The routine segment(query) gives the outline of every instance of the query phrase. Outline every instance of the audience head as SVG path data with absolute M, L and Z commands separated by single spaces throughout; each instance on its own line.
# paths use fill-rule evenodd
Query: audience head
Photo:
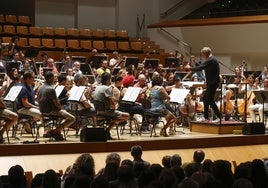
M 202 172 L 211 172 L 211 166 L 213 162 L 211 161 L 213 160 L 207 159 L 205 160 L 204 161 L 202 165 Z
M 119 167 L 121 160 L 121 158 L 119 154 L 114 152 L 109 154 L 106 156 L 106 164 L 109 163 L 116 163 Z
M 243 178 L 238 178 L 240 179 L 235 180 L 231 188 L 254 188 L 254 187 L 252 183 L 252 182 L 247 179 Z
M 132 160 L 126 159 L 124 159 L 123 161 L 122 159 L 121 166 L 126 165 L 127 165 L 133 168 L 133 164 L 134 165 Z
M 140 159 L 142 155 L 142 147 L 139 145 L 134 145 L 136 146 L 132 146 L 131 149 L 131 154 L 134 159 L 138 159 L 136 158 Z
M 24 169 L 19 165 L 14 165 L 16 166 L 12 166 L 8 171 L 8 175 L 10 187 L 22 187 L 26 186 L 26 179 L 24 175 Z
M 158 183 L 158 187 L 161 188 L 169 188 L 176 187 L 177 181 L 176 177 L 174 173 L 171 169 L 163 169 L 159 177 Z
M 170 163 L 171 167 L 176 166 L 181 166 L 182 162 L 182 160 L 179 154 L 176 154 L 172 155 L 170 159 Z
M 166 168 L 171 168 L 170 162 L 171 158 L 171 156 L 167 155 L 165 156 L 163 156 L 162 159 L 162 165 Z
M 43 176 L 42 187 L 45 188 L 60 188 L 61 186 L 61 182 L 60 175 L 55 172 L 54 170 L 50 169 L 51 170 L 47 170 L 44 174 Z
M 83 171 L 87 170 L 87 173 L 93 175 L 95 174 L 95 163 L 93 157 L 88 153 L 83 153 L 85 154 L 81 154 L 76 160 L 73 165 L 73 168 L 76 174 L 81 173 L 81 171 Z M 91 172 L 88 172 L 89 167 L 91 170 Z
M 185 179 L 180 182 L 182 183 L 179 183 L 178 188 L 199 188 L 199 187 L 198 183 L 190 178 L 185 178 Z
M 205 155 L 204 151 L 200 150 L 197 150 L 194 152 L 193 159 L 196 163 L 200 163 L 204 160 L 205 156 Z
M 212 163 L 211 171 L 214 177 L 218 180 L 226 187 L 230 187 L 232 185 L 233 181 L 233 174 L 231 168 L 231 163 L 229 161 L 225 160 L 217 160 Z
M 90 187 L 91 188 L 109 188 L 109 183 L 104 177 L 100 176 L 101 177 L 98 177 L 92 180 Z

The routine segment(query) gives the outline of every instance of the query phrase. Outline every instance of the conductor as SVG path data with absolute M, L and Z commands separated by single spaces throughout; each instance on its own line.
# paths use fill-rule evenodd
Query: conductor
M 211 122 L 217 123 L 220 121 L 221 115 L 217 106 L 214 100 L 214 97 L 217 89 L 220 83 L 220 81 L 219 72 L 220 72 L 218 60 L 212 54 L 212 50 L 208 47 L 203 47 L 202 51 L 201 49 L 201 53 L 202 57 L 206 60 L 201 65 L 190 68 L 191 71 L 198 71 L 203 70 L 205 71 L 205 75 L 207 87 L 205 93 L 203 97 L 204 107 L 204 119 L 201 120 L 204 121 L 209 121 L 209 106 L 211 107 L 217 117 L 216 119 Z

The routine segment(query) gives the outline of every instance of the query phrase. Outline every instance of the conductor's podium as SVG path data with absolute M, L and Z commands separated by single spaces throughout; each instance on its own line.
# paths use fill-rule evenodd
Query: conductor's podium
M 238 121 L 232 120 L 228 121 L 222 120 L 221 123 L 205 122 L 192 121 L 190 125 L 190 131 L 193 132 L 205 133 L 212 134 L 233 134 L 234 132 L 234 130 L 238 130 L 238 132 L 242 131 L 243 125 L 244 127 L 245 122 Z

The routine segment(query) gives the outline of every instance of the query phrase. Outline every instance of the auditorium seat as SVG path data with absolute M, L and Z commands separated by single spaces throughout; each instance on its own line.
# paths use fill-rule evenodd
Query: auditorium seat
M 133 51 L 138 52 L 143 52 L 142 43 L 137 41 L 132 41 L 131 43 L 130 41 L 130 46 Z
M 41 32 L 41 28 L 36 26 L 31 26 L 30 28 L 29 26 L 29 31 L 30 35 L 34 37 L 38 37 L 42 36 Z
M 67 36 L 73 38 L 78 38 L 79 36 L 79 32 L 77 28 L 68 28 L 67 31 Z
M 13 37 L 2 37 L 2 43 L 7 43 L 11 44 L 12 38 Z
M 80 44 L 81 49 L 86 50 L 92 50 L 92 44 L 90 40 L 82 40 L 81 39 Z
M 43 26 L 42 31 L 43 36 L 48 37 L 54 37 L 54 32 L 52 27 L 44 27 Z
M 47 38 L 43 38 L 42 41 L 42 46 L 47 49 L 55 49 L 55 48 L 54 44 L 53 39 Z
M 128 40 L 129 39 L 128 34 L 126 30 L 116 30 L 116 38 L 120 40 Z
M 62 50 L 66 48 L 66 40 L 64 39 L 56 39 L 54 40 L 55 44 L 55 47 L 58 49 Z
M 130 51 L 131 50 L 129 44 L 129 42 L 127 41 L 118 41 L 118 49 L 121 51 Z
M 29 46 L 35 48 L 39 48 L 37 49 L 43 48 L 41 44 L 41 42 L 40 38 L 29 38 Z
M 28 36 L 29 34 L 28 27 L 26 26 L 17 26 L 16 29 L 18 35 L 23 36 Z
M 28 16 L 18 16 L 18 24 L 20 25 L 31 26 L 32 25 L 30 21 L 30 17 Z
M 68 39 L 67 42 L 68 50 L 80 50 L 80 48 L 79 41 L 76 39 Z
M 93 41 L 93 48 L 98 49 L 96 50 L 104 51 L 105 50 L 104 41 Z
M 117 42 L 115 41 L 105 41 L 105 46 L 107 50 L 112 51 L 116 51 L 117 49 Z
M 54 33 L 56 37 L 65 38 L 66 38 L 66 33 L 65 28 L 59 27 L 61 28 L 54 28 Z
M 4 25 L 3 28 L 3 33 L 7 35 L 16 35 L 15 27 L 12 25 Z
M 80 29 L 79 34 L 80 37 L 83 38 L 87 38 L 87 39 L 91 38 L 91 31 L 88 29 Z
M 104 37 L 104 33 L 102 29 L 93 29 L 92 32 L 92 37 L 95 39 L 103 39 Z
M 13 25 L 17 25 L 18 23 L 17 16 L 15 15 L 5 15 L 5 23 L 8 24 Z
M 28 48 L 29 47 L 28 43 L 28 39 L 23 37 L 20 37 L 19 42 L 18 40 L 18 45 L 23 48 Z
M 5 19 L 3 14 L 0 14 L 0 24 L 4 24 L 5 23 Z
M 104 30 L 104 35 L 106 39 L 110 40 L 114 40 L 116 38 L 115 31 L 113 30 Z

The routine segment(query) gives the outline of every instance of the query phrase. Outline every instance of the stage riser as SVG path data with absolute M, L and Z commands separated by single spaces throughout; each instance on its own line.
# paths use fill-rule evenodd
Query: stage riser
M 228 125 L 224 125 L 205 123 L 192 122 L 190 126 L 190 131 L 193 132 L 203 133 L 214 134 L 233 134 L 234 130 L 242 130 L 243 126 L 241 123 L 234 124 Z

